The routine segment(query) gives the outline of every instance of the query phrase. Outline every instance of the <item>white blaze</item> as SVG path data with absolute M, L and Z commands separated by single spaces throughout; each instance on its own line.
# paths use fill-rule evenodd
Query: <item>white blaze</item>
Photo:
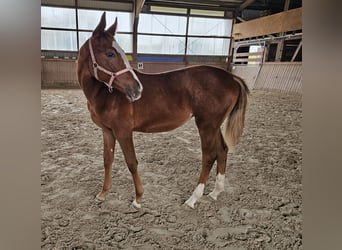
M 112 45 L 115 50 L 121 55 L 121 57 L 123 60 L 126 67 L 127 68 L 131 68 L 130 64 L 128 60 L 124 51 L 123 50 L 115 40 L 114 39 Z M 133 69 L 129 71 L 137 82 L 138 82 L 140 90 L 141 92 L 143 89 L 142 85 L 141 83 L 137 76 L 133 70 Z

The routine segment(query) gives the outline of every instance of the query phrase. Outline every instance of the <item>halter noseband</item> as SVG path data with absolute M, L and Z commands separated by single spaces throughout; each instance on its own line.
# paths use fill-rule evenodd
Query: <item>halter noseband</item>
M 97 80 L 103 82 L 108 88 L 110 93 L 112 93 L 113 89 L 112 85 L 115 78 L 120 75 L 132 70 L 132 67 L 128 67 L 124 69 L 117 72 L 112 72 L 104 68 L 97 63 L 95 57 L 91 43 L 91 39 L 89 39 L 89 48 L 92 61 L 92 66 L 94 71 L 94 75 Z M 111 77 L 108 83 L 99 79 L 98 76 L 97 70 L 99 70 L 111 76 Z

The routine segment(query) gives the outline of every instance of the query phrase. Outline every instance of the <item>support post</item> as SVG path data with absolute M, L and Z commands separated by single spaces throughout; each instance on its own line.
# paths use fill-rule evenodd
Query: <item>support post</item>
M 230 36 L 231 36 L 229 47 L 228 55 L 227 66 L 227 70 L 230 72 L 232 72 L 233 53 L 234 43 L 233 31 L 233 27 L 236 21 L 236 19 L 234 18 L 232 23 L 232 27 Z M 236 52 L 235 50 L 234 52 Z
M 280 62 L 281 60 L 282 55 L 284 47 L 284 43 L 285 39 L 283 37 L 279 42 L 277 46 L 277 48 L 275 60 L 276 62 Z M 286 0 L 284 4 L 284 11 L 287 11 L 289 9 L 290 1 L 291 0 Z M 281 32 L 280 34 L 279 32 L 279 36 L 284 36 L 285 32 Z
M 187 51 L 188 45 L 188 38 L 189 24 L 190 14 L 190 10 L 188 7 L 187 12 L 187 18 L 186 25 L 185 42 L 185 49 L 183 57 L 183 61 L 186 66 L 188 65 Z
M 138 55 L 137 50 L 138 30 L 139 15 L 143 6 L 145 2 L 145 0 L 138 0 L 134 1 L 134 7 L 133 26 L 133 53 L 132 55 L 134 64 L 135 62 L 136 64 L 138 60 L 137 59 Z
M 75 0 L 75 10 L 76 26 L 76 37 L 77 47 L 77 51 L 79 51 L 79 31 L 78 16 L 78 0 Z
M 278 41 L 277 46 L 276 54 L 275 58 L 275 62 L 279 62 L 281 61 L 284 45 L 284 38 L 282 38 L 282 39 Z
M 295 59 L 299 51 L 302 46 L 302 40 L 301 40 L 296 50 L 295 51 L 293 56 L 292 57 L 291 61 L 292 63 Z

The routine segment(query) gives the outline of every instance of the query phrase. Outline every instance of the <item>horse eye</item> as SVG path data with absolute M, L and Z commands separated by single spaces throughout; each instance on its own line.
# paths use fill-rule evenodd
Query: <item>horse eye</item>
M 115 57 L 115 54 L 114 53 L 110 51 L 111 52 L 106 52 L 106 56 L 111 58 Z

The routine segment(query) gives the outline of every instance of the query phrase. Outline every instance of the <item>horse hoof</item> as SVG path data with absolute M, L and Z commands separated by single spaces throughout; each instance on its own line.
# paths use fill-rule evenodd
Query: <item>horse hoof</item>
M 134 203 L 132 203 L 135 208 L 140 209 L 141 208 L 141 204 L 137 203 L 135 199 L 133 202 Z
M 97 194 L 95 198 L 95 201 L 100 203 L 105 201 L 105 197 L 101 197 L 100 194 Z
M 185 204 L 189 207 L 193 209 L 194 209 L 194 202 L 192 202 L 188 200 L 184 202 L 186 203 L 183 204 Z
M 209 195 L 212 199 L 216 201 L 217 199 L 217 195 L 212 192 L 210 193 L 209 194 Z

